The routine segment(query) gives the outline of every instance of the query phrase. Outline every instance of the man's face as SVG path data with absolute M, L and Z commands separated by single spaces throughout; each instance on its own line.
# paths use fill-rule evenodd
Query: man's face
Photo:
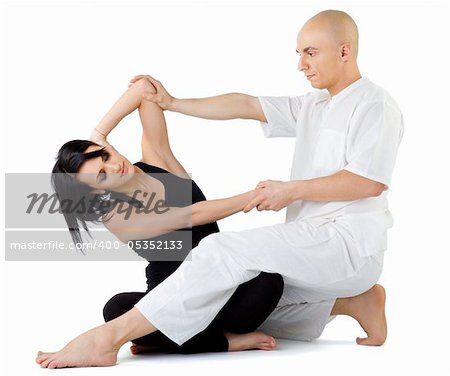
M 331 35 L 329 31 L 318 23 L 311 23 L 304 26 L 300 31 L 297 38 L 297 51 L 300 55 L 298 66 L 298 70 L 304 73 L 306 77 L 314 88 L 331 90 L 336 84 L 340 77 L 343 66 L 341 56 L 341 48 Z

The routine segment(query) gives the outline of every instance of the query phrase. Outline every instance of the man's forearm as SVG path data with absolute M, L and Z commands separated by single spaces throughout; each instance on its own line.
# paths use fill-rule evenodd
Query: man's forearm
M 222 95 L 204 98 L 194 99 L 180 99 L 174 98 L 169 109 L 171 111 L 177 112 L 192 116 L 208 119 L 222 120 L 237 119 L 255 119 L 257 116 L 257 112 L 254 105 L 257 98 L 249 95 L 238 93 L 230 93 Z
M 332 175 L 313 179 L 293 181 L 289 182 L 289 188 L 290 196 L 292 201 L 300 200 L 323 201 L 348 201 L 378 196 L 383 192 L 384 186 L 383 184 L 355 174 L 345 170 L 342 170 Z

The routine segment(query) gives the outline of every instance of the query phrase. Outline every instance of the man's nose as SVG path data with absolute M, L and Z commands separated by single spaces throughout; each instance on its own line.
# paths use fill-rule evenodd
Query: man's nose
M 303 71 L 307 69 L 308 67 L 308 66 L 305 59 L 303 55 L 301 56 L 300 56 L 297 68 L 298 68 L 299 71 Z

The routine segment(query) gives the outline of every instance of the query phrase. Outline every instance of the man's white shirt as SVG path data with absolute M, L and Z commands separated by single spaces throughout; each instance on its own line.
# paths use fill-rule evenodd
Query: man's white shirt
M 356 174 L 384 184 L 386 189 L 380 196 L 350 201 L 314 201 L 298 200 L 289 205 L 287 209 L 286 221 L 309 220 L 319 223 L 338 219 L 347 226 L 357 244 L 362 256 L 372 255 L 386 249 L 386 231 L 394 223 L 388 208 L 387 195 L 400 142 L 403 136 L 404 127 L 402 114 L 398 106 L 389 94 L 382 88 L 374 84 L 368 78 L 362 77 L 332 97 L 325 90 L 312 92 L 296 97 L 258 97 L 268 123 L 261 122 L 263 132 L 266 137 L 296 137 L 296 142 L 291 172 L 291 180 L 304 180 L 331 175 L 344 169 Z

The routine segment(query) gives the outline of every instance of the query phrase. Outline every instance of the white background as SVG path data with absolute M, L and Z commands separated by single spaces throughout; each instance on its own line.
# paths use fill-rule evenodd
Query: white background
M 448 39 L 449 7 L 443 2 L 168 2 L 3 2 L 0 9 L 1 71 L 1 190 L 5 172 L 50 172 L 58 149 L 66 141 L 77 138 L 87 139 L 92 129 L 126 87 L 129 78 L 138 73 L 149 73 L 160 79 L 169 91 L 177 97 L 199 97 L 231 92 L 242 92 L 254 95 L 297 95 L 311 89 L 301 73 L 297 72 L 296 35 L 303 23 L 317 12 L 332 8 L 347 11 L 360 26 L 360 66 L 362 74 L 387 89 L 398 102 L 404 114 L 406 126 L 390 192 L 390 207 L 396 223 L 390 231 L 384 271 L 380 281 L 387 289 L 388 341 L 381 348 L 364 348 L 353 343 L 355 337 L 363 334 L 357 323 L 347 318 L 338 318 L 327 327 L 321 339 L 312 343 L 280 342 L 279 350 L 271 353 L 257 351 L 234 354 L 132 357 L 125 346 L 120 352 L 119 365 L 112 368 L 65 370 L 64 374 L 139 374 L 193 372 L 200 374 L 228 374 L 232 371 L 266 373 L 285 372 L 354 375 L 413 371 L 443 374 L 448 365 L 444 358 L 444 346 L 448 345 L 449 246 L 448 238 L 449 212 L 447 179 L 449 162 L 448 77 Z M 34 360 L 36 350 L 57 350 L 76 335 L 102 322 L 101 308 L 108 298 L 119 291 L 144 291 L 144 262 L 1 262 L 2 363 L 3 375 L 29 375 L 53 372 L 39 369 Z M 210 199 L 244 192 L 266 178 L 288 180 L 294 139 L 264 139 L 257 122 L 236 120 L 224 122 L 203 120 L 166 112 L 172 149 Z M 125 119 L 110 135 L 110 142 L 133 163 L 140 159 L 140 124 L 136 114 Z M 221 230 L 249 228 L 283 221 L 284 213 L 256 212 L 240 214 L 220 222 Z

